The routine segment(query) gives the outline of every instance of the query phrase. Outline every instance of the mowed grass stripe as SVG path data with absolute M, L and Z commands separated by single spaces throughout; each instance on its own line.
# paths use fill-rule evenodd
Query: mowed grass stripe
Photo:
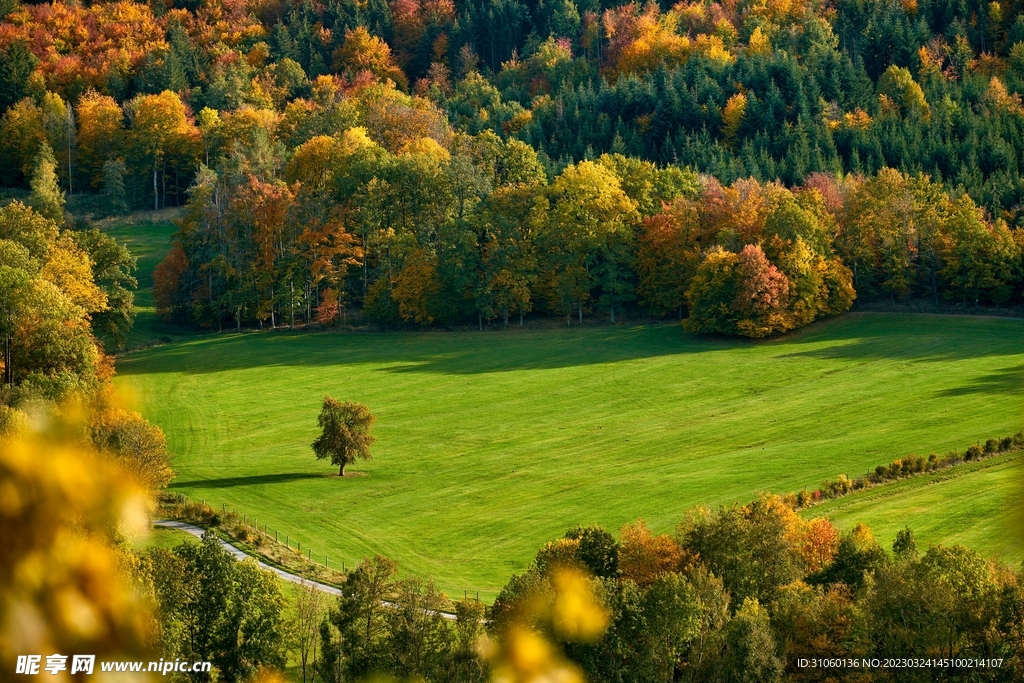
M 670 531 L 690 506 L 746 500 L 760 491 L 794 491 L 844 472 L 852 476 L 909 453 L 943 452 L 986 437 L 1013 433 L 1022 427 L 1023 322 L 1014 320 L 855 314 L 814 326 L 785 339 L 763 342 L 694 337 L 675 325 L 479 333 L 289 333 L 212 335 L 128 354 L 119 360 L 119 382 L 137 390 L 145 414 L 166 430 L 179 476 L 173 487 L 194 497 L 231 505 L 349 564 L 374 551 L 394 556 L 406 571 L 433 576 L 447 591 L 478 590 L 489 597 L 547 541 L 575 523 L 599 523 L 614 529 L 641 516 L 656 530 Z M 340 480 L 309 451 L 323 394 L 367 403 L 377 416 L 375 460 L 351 468 L 366 475 Z

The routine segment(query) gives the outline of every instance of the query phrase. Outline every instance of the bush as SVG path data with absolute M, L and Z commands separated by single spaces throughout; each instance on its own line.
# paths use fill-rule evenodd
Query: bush
M 927 470 L 931 471 L 937 468 L 939 463 L 937 454 L 932 453 L 928 456 L 927 465 Z
M 969 447 L 965 453 L 964 460 L 968 461 L 978 459 L 982 456 L 983 452 L 981 447 L 976 444 Z
M 1013 437 L 1008 436 L 1000 440 L 999 446 L 999 452 L 1005 452 L 1010 451 L 1013 447 Z
M 999 441 L 993 438 L 989 438 L 985 443 L 984 448 L 985 453 L 992 454 L 998 452 L 999 448 Z
M 853 483 L 846 474 L 841 474 L 834 481 L 830 480 L 826 480 L 823 484 L 823 490 L 825 495 L 830 498 L 839 497 L 849 493 L 853 487 Z
M 1013 445 L 1019 448 L 1024 446 L 1024 431 L 1020 431 L 1013 436 Z

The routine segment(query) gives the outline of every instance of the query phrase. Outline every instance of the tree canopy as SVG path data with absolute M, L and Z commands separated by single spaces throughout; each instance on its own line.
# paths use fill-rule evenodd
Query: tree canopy
M 326 395 L 317 421 L 322 433 L 313 441 L 311 446 L 318 459 L 330 459 L 331 463 L 339 467 L 339 476 L 344 476 L 344 468 L 359 459 L 371 460 L 370 447 L 377 439 L 369 432 L 376 419 L 365 405 L 346 401 L 342 403 Z

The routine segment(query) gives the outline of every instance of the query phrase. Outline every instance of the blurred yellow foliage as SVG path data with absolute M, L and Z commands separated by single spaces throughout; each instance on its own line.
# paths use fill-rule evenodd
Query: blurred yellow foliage
M 482 658 L 491 661 L 492 683 L 583 683 L 584 679 L 578 667 L 566 658 L 549 633 L 565 641 L 592 642 L 601 637 L 609 623 L 609 614 L 594 594 L 591 578 L 576 568 L 561 567 L 553 569 L 550 578 L 549 589 L 533 596 L 519 605 L 511 625 L 501 633 L 496 641 L 485 638 L 479 643 L 478 650 Z
M 553 578 L 556 597 L 552 611 L 552 621 L 556 633 L 567 640 L 589 642 L 597 640 L 608 626 L 609 616 L 605 609 L 595 599 L 589 579 L 579 571 L 562 569 L 556 572 Z
M 111 464 L 79 445 L 75 436 L 83 426 L 66 421 L 51 424 L 45 432 L 24 431 L 0 438 L 0 582 L 0 666 L 10 673 L 17 655 L 94 654 L 99 659 L 132 658 L 145 652 L 153 624 L 147 599 L 132 587 L 131 556 L 116 549 L 116 540 L 124 530 L 145 528 L 147 521 L 145 498 L 139 490 Z M 69 680 L 64 671 L 52 681 Z

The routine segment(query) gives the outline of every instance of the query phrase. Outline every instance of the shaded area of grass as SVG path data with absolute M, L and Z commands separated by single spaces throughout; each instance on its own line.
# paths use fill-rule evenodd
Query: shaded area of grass
M 759 342 L 694 337 L 675 324 L 535 331 L 388 333 L 291 333 L 207 335 L 127 354 L 118 360 L 119 382 L 137 390 L 144 414 L 166 430 L 178 474 L 174 490 L 247 513 L 350 566 L 372 552 L 394 557 L 406 571 L 433 576 L 450 595 L 477 590 L 489 600 L 513 572 L 522 570 L 542 544 L 574 524 L 598 523 L 612 529 L 642 516 L 655 531 L 671 531 L 691 505 L 747 501 L 761 491 L 787 492 L 815 486 L 840 472 L 859 473 L 908 454 L 943 453 L 1021 429 L 1021 387 L 988 379 L 1024 365 L 1023 321 L 914 315 L 856 314 L 819 324 L 784 339 Z M 310 452 L 320 403 L 324 394 L 368 404 L 378 417 L 374 460 L 353 467 L 367 476 L 339 479 Z

